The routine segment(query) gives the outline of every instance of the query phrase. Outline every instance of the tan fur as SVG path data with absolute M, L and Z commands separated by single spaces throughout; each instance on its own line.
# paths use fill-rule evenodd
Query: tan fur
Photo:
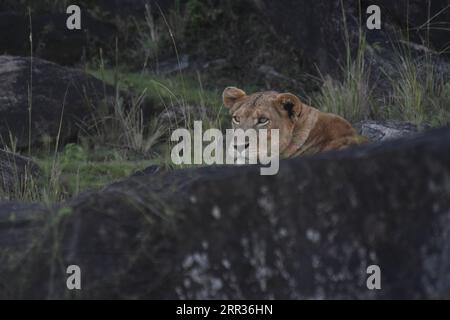
M 356 145 L 366 142 L 364 138 L 358 135 L 355 130 L 348 121 L 334 114 L 322 112 L 301 102 L 298 97 L 290 93 L 266 92 L 261 92 L 248 95 L 240 89 L 233 87 L 227 87 L 223 93 L 223 103 L 233 117 L 233 127 L 245 129 L 279 129 L 279 149 L 281 157 L 292 157 L 302 155 L 310 155 L 325 151 L 341 149 L 352 145 Z M 260 123 L 259 119 L 263 120 L 268 119 L 267 125 Z

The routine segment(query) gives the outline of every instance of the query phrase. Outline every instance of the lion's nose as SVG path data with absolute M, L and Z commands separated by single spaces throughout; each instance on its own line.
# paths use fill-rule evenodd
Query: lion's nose
M 249 143 L 244 144 L 246 145 L 239 145 L 235 144 L 234 147 L 236 151 L 241 152 L 247 149 L 248 149 L 249 145 Z

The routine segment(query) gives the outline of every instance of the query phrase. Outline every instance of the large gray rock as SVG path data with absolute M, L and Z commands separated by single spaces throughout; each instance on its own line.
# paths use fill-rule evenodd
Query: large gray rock
M 419 136 L 310 157 L 299 158 L 283 161 L 278 176 L 260 176 L 257 166 L 231 167 L 210 167 L 136 176 L 97 191 L 84 194 L 64 205 L 30 215 L 31 207 L 0 206 L 0 240 L 7 231 L 9 243 L 1 247 L 0 263 L 0 294 L 2 298 L 149 298 L 156 299 L 179 298 L 207 299 L 228 298 L 266 299 L 331 298 L 335 299 L 450 298 L 450 219 L 450 128 L 427 132 Z M 82 271 L 82 291 L 66 291 L 66 265 L 78 264 Z M 374 264 L 381 268 L 381 290 L 367 290 L 367 267 Z M 12 213 L 21 217 L 19 222 L 9 219 Z M 20 235 L 20 241 L 14 242 L 15 233 Z
M 405 122 L 388 120 L 389 121 L 380 121 L 366 120 L 355 124 L 354 126 L 357 130 L 359 134 L 368 138 L 370 142 L 377 142 L 401 138 L 410 136 L 416 134 L 420 132 L 420 128 L 414 124 Z
M 94 115 L 97 119 L 101 107 L 111 103 L 114 96 L 113 88 L 79 70 L 71 69 L 40 59 L 33 59 L 27 58 L 8 56 L 0 56 L 0 146 L 10 143 L 10 136 L 17 139 L 17 147 L 22 148 L 27 147 L 29 140 L 33 146 L 49 138 L 54 139 L 58 137 L 59 127 L 61 121 L 60 142 L 62 143 L 77 136 L 81 125 L 87 120 L 92 120 Z M 29 123 L 31 119 L 31 135 L 29 135 Z M 31 106 L 31 118 L 29 111 Z

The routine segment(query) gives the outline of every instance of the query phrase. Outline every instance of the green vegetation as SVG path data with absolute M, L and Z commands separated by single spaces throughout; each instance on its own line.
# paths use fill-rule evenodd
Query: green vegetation
M 381 120 L 392 119 L 410 122 L 419 126 L 442 126 L 450 124 L 450 78 L 439 69 L 438 57 L 444 52 L 437 53 L 427 49 L 422 55 L 413 54 L 408 41 L 408 33 L 404 41 L 400 41 L 398 47 L 392 48 L 395 56 L 389 72 L 381 67 L 377 70 L 372 70 L 367 64 L 369 52 L 373 52 L 378 49 L 367 45 L 365 32 L 360 28 L 358 35 L 356 53 L 352 54 L 349 32 L 346 24 L 345 13 L 343 17 L 346 42 L 346 62 L 341 68 L 341 76 L 336 79 L 321 74 L 321 87 L 318 93 L 313 94 L 311 99 L 316 107 L 324 111 L 339 114 L 353 123 L 367 119 L 376 119 Z M 376 89 L 378 80 L 384 82 L 385 88 L 378 93 Z M 372 72 L 380 73 L 374 78 Z
M 119 153 L 111 149 L 99 150 L 95 153 L 88 153 L 82 146 L 75 144 L 67 144 L 63 150 L 55 155 L 42 154 L 34 158 L 41 170 L 40 177 L 36 178 L 30 175 L 25 178 L 22 183 L 17 183 L 17 188 L 7 193 L 0 192 L 0 199 L 32 201 L 37 201 L 47 203 L 52 203 L 64 200 L 70 198 L 79 193 L 88 189 L 96 189 L 126 177 L 137 171 L 145 168 L 153 164 L 161 164 L 163 160 L 156 158 L 148 160 L 143 159 L 139 160 L 127 160 Z
M 115 87 L 118 93 L 114 101 L 110 102 L 114 110 L 113 114 L 107 114 L 109 106 L 97 108 L 92 113 L 92 123 L 86 123 L 77 144 L 72 143 L 64 146 L 55 153 L 52 143 L 32 152 L 33 158 L 42 170 L 41 177 L 37 180 L 31 177 L 27 177 L 23 188 L 8 194 L 0 194 L 0 199 L 16 199 L 51 203 L 68 199 L 79 193 L 88 189 L 99 188 L 126 177 L 135 172 L 151 165 L 157 165 L 169 169 L 173 167 L 170 158 L 170 143 L 169 138 L 171 131 L 179 127 L 193 128 L 193 120 L 203 120 L 206 127 L 221 128 L 227 118 L 218 91 L 204 90 L 200 81 L 178 75 L 171 77 L 163 77 L 141 73 L 121 72 L 112 69 L 106 70 L 102 68 L 97 70 L 89 69 L 89 73 Z M 153 115 L 145 119 L 143 109 L 149 108 Z M 123 96 L 126 93 L 131 93 L 130 102 L 125 102 Z
M 355 60 L 350 58 L 350 48 L 347 48 L 348 52 L 347 54 L 348 58 L 345 65 L 342 68 L 342 76 L 341 80 L 332 79 L 330 76 L 322 77 L 322 86 L 318 95 L 313 99 L 314 105 L 323 111 L 338 114 L 353 123 L 365 119 L 369 118 L 374 104 L 373 89 L 369 83 L 370 71 L 366 65 L 365 60 L 365 44 L 364 39 L 362 36 Z
M 392 87 L 392 93 L 387 102 L 387 109 L 391 111 L 387 117 L 395 118 L 414 123 L 418 125 L 443 126 L 450 123 L 450 81 L 446 80 L 443 75 L 438 69 L 438 65 L 433 62 L 429 56 L 421 60 L 414 60 L 405 55 L 399 55 L 398 60 L 398 79 L 391 79 Z
M 356 53 L 352 51 L 348 31 L 346 37 L 347 58 L 341 67 L 341 73 L 333 78 L 320 73 L 319 85 L 313 88 L 293 87 L 293 82 L 279 80 L 275 85 L 256 72 L 259 66 L 269 64 L 286 77 L 298 80 L 305 75 L 300 56 L 285 40 L 278 37 L 240 1 L 228 1 L 226 5 L 215 8 L 211 2 L 189 0 L 183 11 L 179 4 L 164 14 L 158 7 L 147 6 L 142 20 L 113 17 L 101 13 L 93 2 L 84 1 L 91 15 L 114 22 L 119 30 L 114 48 L 93 48 L 97 55 L 88 59 L 85 71 L 117 89 L 115 98 L 101 106 L 92 106 L 92 121 L 84 124 L 79 140 L 75 144 L 61 145 L 46 145 L 38 150 L 32 150 L 31 154 L 42 170 L 42 177 L 37 181 L 28 178 L 24 187 L 9 194 L 0 195 L 0 199 L 19 199 L 33 201 L 55 202 L 67 199 L 87 189 L 99 188 L 128 176 L 135 171 L 153 164 L 173 168 L 169 157 L 171 145 L 169 139 L 171 131 L 179 127 L 191 129 L 195 120 L 202 120 L 206 130 L 211 127 L 224 129 L 228 126 L 229 118 L 221 103 L 221 93 L 224 85 L 238 85 L 251 92 L 267 86 L 297 93 L 307 92 L 312 105 L 324 111 L 336 113 L 353 122 L 369 119 L 398 119 L 421 125 L 441 126 L 450 123 L 450 82 L 443 75 L 431 54 L 425 54 L 421 57 L 413 56 L 407 47 L 399 50 L 392 70 L 371 70 L 367 56 L 373 49 L 365 41 L 365 36 L 360 29 Z M 213 68 L 208 74 L 176 72 L 164 75 L 159 74 L 160 56 L 180 58 L 180 53 L 190 53 L 213 60 L 224 56 L 224 50 L 228 60 L 235 62 L 217 71 Z M 60 11 L 67 1 L 48 0 L 40 2 L 18 1 L 13 9 L 32 6 L 32 13 L 47 10 Z M 376 73 L 381 74 L 388 90 L 378 91 Z M 239 19 L 245 27 L 237 27 L 236 19 L 237 13 L 245 15 Z M 14 146 L 14 137 L 11 137 L 11 150 L 18 152 Z M 234 79 L 230 83 L 230 73 Z
M 409 122 L 421 126 L 443 126 L 450 123 L 450 81 L 446 79 L 436 63 L 430 56 L 419 58 L 412 58 L 408 52 L 396 56 L 395 71 L 385 75 L 387 85 L 391 90 L 387 93 L 379 94 L 375 93 L 375 85 L 370 82 L 370 72 L 364 62 L 365 47 L 361 47 L 358 51 L 358 57 L 343 68 L 343 77 L 341 81 L 333 79 L 328 76 L 323 78 L 321 90 L 312 99 L 317 107 L 325 111 L 336 113 L 353 122 L 369 119 L 394 119 Z
M 142 169 L 156 162 L 151 160 L 141 160 L 129 161 L 121 159 L 118 155 L 115 160 L 112 155 L 108 155 L 109 160 L 101 159 L 94 159 L 99 156 L 93 157 L 89 157 L 86 152 L 80 145 L 72 144 L 67 144 L 55 163 L 51 158 L 37 161 L 43 172 L 43 176 L 51 180 L 54 175 L 55 170 L 58 171 L 57 176 L 58 181 L 55 183 L 56 190 L 51 190 L 51 193 L 59 195 L 63 198 L 67 198 L 87 189 L 100 188 L 114 181 L 116 181 L 128 176 L 138 170 Z
M 199 104 L 204 107 L 209 106 L 213 107 L 219 105 L 220 108 L 220 93 L 216 90 L 204 90 L 201 79 L 195 79 L 180 75 L 166 77 L 140 72 L 123 72 L 112 69 L 104 70 L 88 70 L 88 72 L 99 79 L 104 81 L 108 84 L 115 86 L 128 91 L 131 90 L 134 92 L 145 92 L 146 97 L 150 99 L 155 99 L 152 102 L 162 105 L 177 104 Z

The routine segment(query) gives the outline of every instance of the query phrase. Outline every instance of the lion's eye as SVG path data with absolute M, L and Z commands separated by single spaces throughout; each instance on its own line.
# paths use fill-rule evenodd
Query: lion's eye
M 258 124 L 267 124 L 269 121 L 269 119 L 264 117 L 262 117 L 258 119 Z
M 233 116 L 233 118 L 232 119 L 235 124 L 239 124 L 240 120 L 241 119 L 237 116 Z

